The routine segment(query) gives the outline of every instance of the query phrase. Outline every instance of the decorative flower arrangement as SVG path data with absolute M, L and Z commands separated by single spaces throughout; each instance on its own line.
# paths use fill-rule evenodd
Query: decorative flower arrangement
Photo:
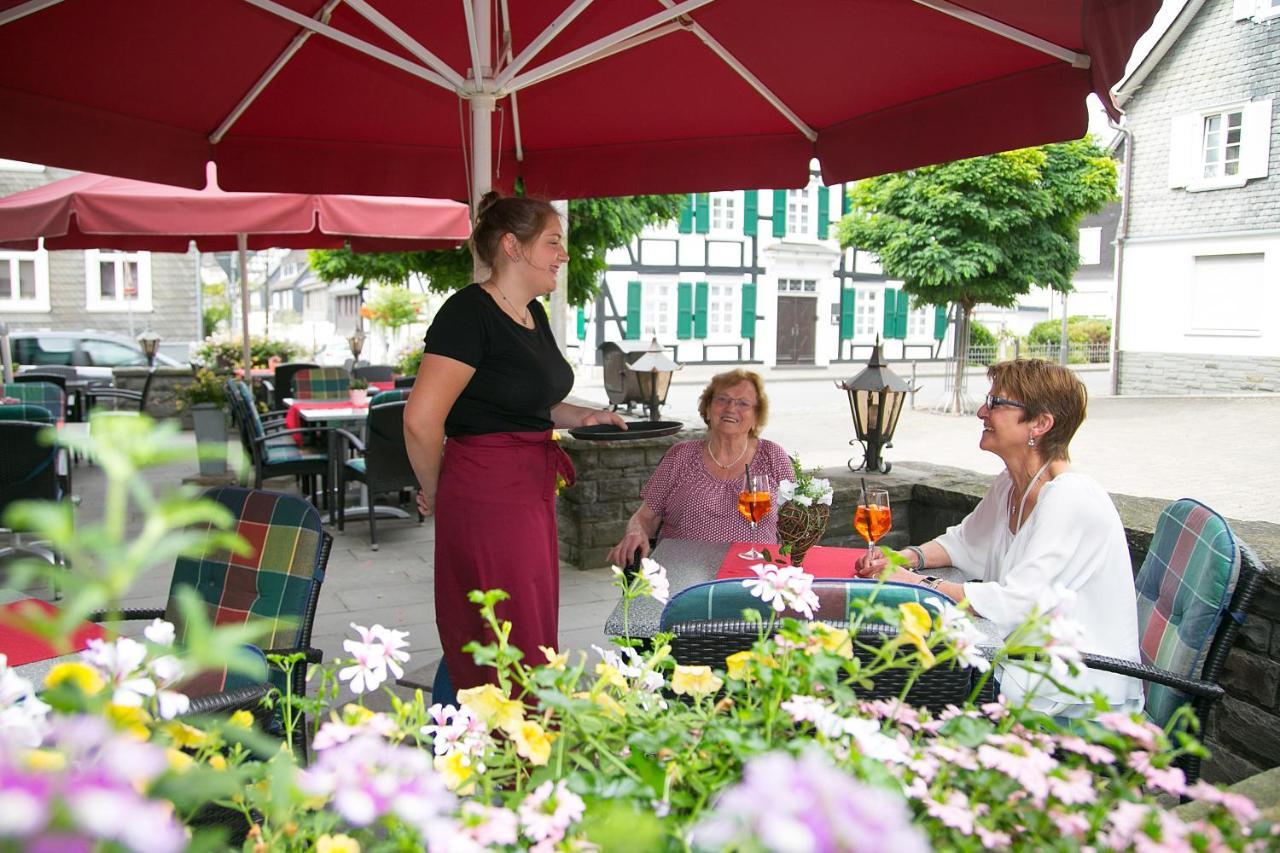
M 814 477 L 812 472 L 803 471 L 797 456 L 791 456 L 791 462 L 795 480 L 782 480 L 778 487 L 778 529 L 781 543 L 794 564 L 800 564 L 808 550 L 821 539 L 828 525 L 833 493 L 829 480 Z
M 945 708 L 934 715 L 896 699 L 867 701 L 864 686 L 894 669 L 911 679 L 928 669 L 964 662 L 988 674 L 993 664 L 1024 666 L 1052 678 L 1056 668 L 1076 666 L 1072 634 L 1048 599 L 990 662 L 977 649 L 974 623 L 962 609 L 860 602 L 848 613 L 813 615 L 850 622 L 844 627 L 789 618 L 816 610 L 810 577 L 797 567 L 761 564 L 743 584 L 772 607 L 753 646 L 729 657 L 723 669 L 679 664 L 666 638 L 573 655 L 546 647 L 526 654 L 508 644 L 510 625 L 495 615 L 501 591 L 472 593 L 495 641 L 467 649 L 495 671 L 495 684 L 460 691 L 456 707 L 390 697 L 390 712 L 372 712 L 359 702 L 401 672 L 409 658 L 407 633 L 373 625 L 343 644 L 350 656 L 312 674 L 327 709 L 311 711 L 313 761 L 305 768 L 242 712 L 225 719 L 165 719 L 183 708 L 166 696 L 179 668 L 192 671 L 241 637 L 201 623 L 199 611 L 183 612 L 194 647 L 176 651 L 166 622 L 152 623 L 143 642 L 105 642 L 53 674 L 42 692 L 0 663 L 0 848 L 166 851 L 226 844 L 204 818 L 212 806 L 239 816 L 245 850 L 725 850 L 1129 849 L 1148 850 L 1273 850 L 1277 839 L 1249 800 L 1201 783 L 1188 785 L 1172 759 L 1201 746 L 1128 715 L 1105 714 L 1064 731 L 1046 716 L 1001 702 Z M 89 535 L 49 523 L 46 530 L 81 548 L 73 573 L 102 553 L 125 559 L 123 526 L 93 526 L 101 548 L 84 544 Z M 635 577 L 615 579 L 625 599 L 669 593 L 666 572 L 650 560 Z M 111 605 L 121 591 L 97 571 L 68 584 L 67 604 L 75 612 L 82 595 Z M 1187 796 L 1208 806 L 1203 818 L 1184 820 L 1158 800 L 1164 795 Z M 165 518 L 198 515 L 199 502 L 173 497 L 163 503 Z M 897 635 L 869 645 L 859 627 L 869 621 L 889 623 Z M 116 451 L 115 463 L 155 452 L 160 441 Z M 340 688 L 355 700 L 344 706 L 332 701 Z M 298 700 L 277 697 L 286 710 Z

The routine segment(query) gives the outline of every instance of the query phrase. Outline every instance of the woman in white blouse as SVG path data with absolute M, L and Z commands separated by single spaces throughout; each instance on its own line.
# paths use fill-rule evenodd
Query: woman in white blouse
M 967 600 L 974 613 L 993 621 L 1006 635 L 1021 623 L 1044 596 L 1060 585 L 1076 594 L 1064 614 L 1083 628 L 1082 651 L 1138 661 L 1137 601 L 1123 525 L 1107 493 L 1091 479 L 1070 469 L 1068 445 L 1085 416 L 1087 391 L 1071 370 L 1040 360 L 1018 360 L 990 366 L 991 391 L 976 414 L 983 426 L 979 447 L 1000 456 L 1006 467 L 976 508 L 960 523 L 935 540 L 900 551 L 913 569 L 894 571 L 888 580 L 932 587 L 957 601 Z M 1000 674 L 1002 693 L 1015 702 L 1027 701 L 1030 706 L 1059 717 L 1088 716 L 1093 707 L 1025 669 L 1005 666 Z M 1099 691 L 1113 710 L 1140 709 L 1143 695 L 1140 683 L 1125 676 L 1083 669 L 1078 676 L 1065 678 L 1066 685 L 1083 695 Z M 888 567 L 886 558 L 877 549 L 856 566 L 860 577 L 877 577 Z M 956 566 L 969 579 L 962 583 L 943 582 L 926 574 L 929 567 Z

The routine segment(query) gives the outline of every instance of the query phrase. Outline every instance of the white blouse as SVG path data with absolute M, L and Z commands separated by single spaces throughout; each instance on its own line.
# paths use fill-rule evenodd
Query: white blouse
M 1042 486 L 1037 502 L 1016 535 L 1009 531 L 1012 479 L 1007 470 L 1001 473 L 973 512 L 935 540 L 946 549 L 953 565 L 974 580 L 964 583 L 964 593 L 976 613 L 995 622 L 1005 636 L 1024 621 L 1042 594 L 1057 584 L 1076 592 L 1075 605 L 1065 614 L 1081 626 L 1084 637 L 1082 651 L 1138 662 L 1139 658 L 1136 597 L 1128 548 L 1122 523 L 1107 493 L 1089 477 L 1068 470 Z M 1092 714 L 1092 707 L 1025 669 L 1006 665 L 999 674 L 1004 695 L 1019 704 L 1034 689 L 1029 706 L 1056 716 L 1084 716 Z M 1144 695 L 1139 680 L 1112 673 L 1084 669 L 1063 681 L 1084 696 L 1094 691 L 1102 692 L 1114 711 L 1141 709 Z

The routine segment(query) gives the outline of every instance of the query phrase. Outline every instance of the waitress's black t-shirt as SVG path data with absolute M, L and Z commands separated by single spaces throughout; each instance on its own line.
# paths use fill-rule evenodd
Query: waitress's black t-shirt
M 452 358 L 477 369 L 444 421 L 446 436 L 547 430 L 554 427 L 549 409 L 568 395 L 574 380 L 572 368 L 563 357 L 552 334 L 546 314 L 537 299 L 527 305 L 536 327 L 528 330 L 509 317 L 479 284 L 472 284 L 452 295 L 437 313 L 425 336 L 425 352 Z

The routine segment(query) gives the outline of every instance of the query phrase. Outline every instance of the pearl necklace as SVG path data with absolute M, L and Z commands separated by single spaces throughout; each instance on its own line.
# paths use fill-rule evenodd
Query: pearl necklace
M 751 444 L 749 439 L 742 452 L 730 463 L 726 465 L 720 462 L 716 457 L 710 447 L 709 441 L 704 441 L 704 445 L 708 455 L 713 462 L 721 469 L 727 470 L 735 466 L 745 455 L 750 448 Z

